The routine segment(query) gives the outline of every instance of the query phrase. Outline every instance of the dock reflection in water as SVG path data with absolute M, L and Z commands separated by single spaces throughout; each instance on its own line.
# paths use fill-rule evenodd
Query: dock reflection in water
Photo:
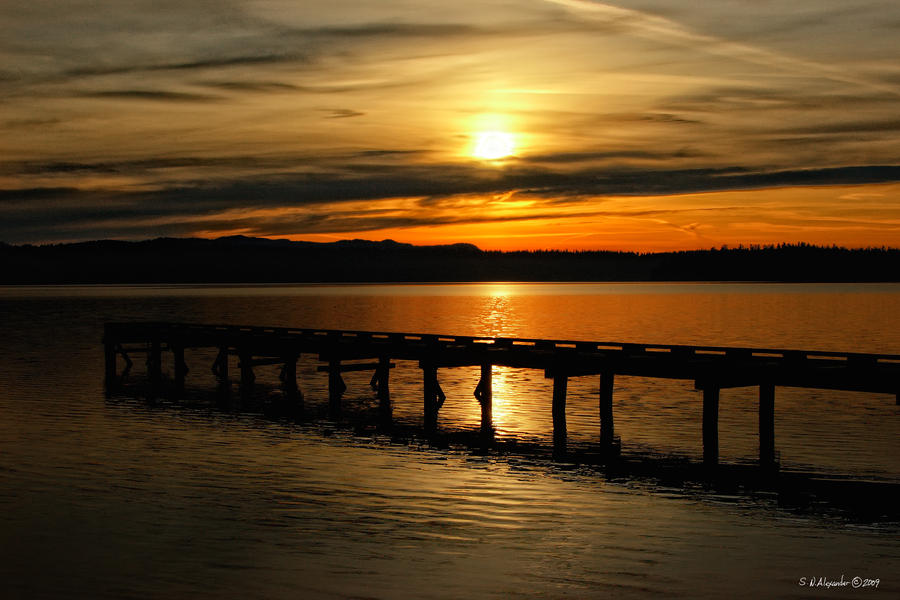
M 439 369 L 477 366 L 481 373 L 473 395 L 481 406 L 482 446 L 493 446 L 493 366 L 515 367 L 541 371 L 554 381 L 551 406 L 554 456 L 561 458 L 567 456 L 567 427 L 566 410 L 569 378 L 600 375 L 599 397 L 600 443 L 606 455 L 619 455 L 618 444 L 614 436 L 614 378 L 618 375 L 694 381 L 695 388 L 702 391 L 702 425 L 703 463 L 712 469 L 719 463 L 719 399 L 722 388 L 759 387 L 759 464 L 768 471 L 777 468 L 774 453 L 774 418 L 775 386 L 892 394 L 900 406 L 900 355 L 779 349 L 648 344 L 432 334 L 137 321 L 104 324 L 105 377 L 108 394 L 117 389 L 134 364 L 128 353 L 145 352 L 151 397 L 161 390 L 163 351 L 171 351 L 173 379 L 169 394 L 183 395 L 188 367 L 185 361 L 187 349 L 218 350 L 212 369 L 220 387 L 229 392 L 230 355 L 238 358 L 241 394 L 248 395 L 256 383 L 255 367 L 279 365 L 283 405 L 302 413 L 305 405 L 297 381 L 297 361 L 306 354 L 323 363 L 315 370 L 328 374 L 328 405 L 331 418 L 340 419 L 346 385 L 343 374 L 374 371 L 369 384 L 378 396 L 382 424 L 391 425 L 390 372 L 397 359 L 417 362 L 423 374 L 423 423 L 426 435 L 434 436 L 438 429 L 438 414 L 447 398 L 440 385 Z M 117 355 L 122 355 L 127 365 L 120 376 Z
M 112 288 L 4 290 L 0 294 L 0 414 L 0 518 L 4 555 L 0 571 L 9 597 L 392 598 L 527 597 L 788 597 L 802 595 L 800 577 L 881 577 L 880 595 L 897 595 L 900 548 L 895 524 L 862 524 L 782 510 L 769 498 L 669 492 L 634 481 L 610 482 L 592 472 L 524 457 L 477 456 L 465 451 L 426 449 L 340 431 L 325 437 L 320 426 L 287 423 L 244 412 L 224 413 L 205 404 L 152 404 L 123 397 L 109 404 L 102 399 L 103 361 L 97 350 L 103 323 L 141 314 L 147 319 L 253 323 L 261 313 L 273 325 L 490 334 L 476 318 L 495 299 L 470 286 L 338 288 Z M 695 286 L 605 286 L 519 288 L 506 297 L 505 335 L 646 341 L 662 337 L 681 343 L 803 347 L 897 353 L 900 291 L 896 286 Z M 779 391 L 777 443 L 784 467 L 899 480 L 897 410 L 891 398 L 864 393 Z M 616 380 L 617 432 L 631 449 L 698 456 L 699 398 L 692 385 L 622 377 Z M 525 371 L 496 367 L 494 421 L 499 433 L 547 441 L 549 382 Z M 722 461 L 754 460 L 756 453 L 755 393 L 726 392 L 722 396 Z M 441 375 L 448 399 L 440 418 L 447 427 L 477 427 L 480 413 L 471 391 L 478 369 L 459 368 Z M 573 380 L 569 390 L 569 441 L 576 446 L 597 438 L 596 381 Z M 401 361 L 391 375 L 396 419 L 421 420 L 421 371 Z M 302 362 L 299 375 L 310 403 L 327 398 L 327 384 L 312 362 Z M 277 368 L 259 368 L 260 385 L 277 385 Z M 350 390 L 366 390 L 368 374 L 347 374 Z M 831 589 L 828 597 L 856 599 L 861 591 Z M 347 403 L 372 401 L 368 392 L 347 399 Z M 522 409 L 503 411 L 504 397 Z

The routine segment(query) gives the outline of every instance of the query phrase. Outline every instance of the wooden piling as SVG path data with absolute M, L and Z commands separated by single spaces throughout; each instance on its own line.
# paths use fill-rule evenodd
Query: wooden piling
M 438 406 L 438 392 L 437 367 L 432 364 L 426 364 L 422 365 L 424 389 L 423 397 L 424 403 L 424 427 L 426 434 L 434 434 L 437 430 Z
M 333 419 L 339 418 L 342 412 L 341 400 L 343 394 L 346 390 L 346 387 L 341 376 L 341 363 L 340 359 L 330 359 L 328 367 L 328 384 L 329 406 L 329 416 Z
M 774 417 L 775 386 L 770 383 L 762 383 L 759 388 L 759 463 L 762 468 L 770 468 L 775 466 L 774 426 L 775 422 Z
M 255 381 L 255 375 L 253 371 L 252 360 L 252 356 L 250 352 L 245 350 L 239 350 L 239 366 L 241 374 L 241 383 L 240 381 L 241 392 L 245 394 L 249 393 L 252 389 Z
M 229 376 L 229 355 L 227 347 L 220 347 L 219 352 L 215 361 L 212 366 L 212 370 L 216 378 L 216 395 L 218 403 L 226 410 L 233 410 L 235 407 L 232 395 L 233 390 Z
M 162 362 L 161 351 L 161 342 L 159 338 L 154 338 L 151 341 L 147 360 L 148 374 L 152 386 L 158 386 L 161 380 L 161 366 Z
M 379 358 L 379 362 L 375 374 L 376 385 L 377 383 L 376 393 L 379 403 L 379 412 L 382 425 L 386 426 L 392 424 L 392 408 L 389 383 L 390 366 L 390 357 L 384 356 Z
M 128 354 L 122 347 L 119 343 L 118 345 L 117 343 L 115 351 L 116 353 L 121 355 L 125 363 L 125 367 L 121 373 L 121 376 L 124 377 L 128 375 L 133 367 L 133 363 Z
M 566 399 L 567 391 L 567 383 L 568 379 L 566 375 L 554 374 L 553 379 L 552 414 L 553 420 L 553 452 L 554 456 L 560 458 L 565 456 L 567 451 Z
M 295 355 L 284 356 L 284 364 L 282 370 L 282 387 L 284 391 L 286 400 L 292 407 L 302 411 L 303 407 L 303 396 L 297 384 L 297 361 L 299 357 Z
M 211 368 L 212 372 L 219 382 L 221 384 L 227 384 L 228 382 L 229 373 L 228 356 L 229 356 L 227 347 L 219 347 L 217 356 Z
M 282 387 L 287 393 L 298 389 L 297 382 L 296 368 L 297 356 L 292 355 L 284 357 L 284 361 L 280 377 L 282 383 Z
M 184 392 L 185 382 L 185 378 L 188 371 L 184 356 L 184 347 L 179 345 L 173 345 L 172 348 L 174 360 L 174 381 L 175 391 L 178 395 Z
M 614 427 L 613 404 L 614 373 L 610 372 L 601 373 L 599 395 L 599 410 L 601 427 L 600 438 L 601 447 L 608 448 L 614 446 Z
M 105 379 L 107 386 L 108 386 L 114 383 L 117 376 L 116 344 L 107 340 L 104 345 L 105 367 Z
M 493 372 L 490 364 L 481 365 L 481 433 L 485 435 L 493 435 L 494 431 L 494 388 L 492 378 Z
M 706 466 L 717 466 L 719 457 L 718 422 L 719 392 L 719 387 L 714 385 L 708 385 L 703 388 L 703 415 L 702 428 L 703 450 L 703 461 Z
M 484 442 L 489 443 L 493 441 L 492 407 L 492 364 L 481 364 L 481 375 L 478 387 L 478 395 L 476 396 L 481 406 L 481 434 Z

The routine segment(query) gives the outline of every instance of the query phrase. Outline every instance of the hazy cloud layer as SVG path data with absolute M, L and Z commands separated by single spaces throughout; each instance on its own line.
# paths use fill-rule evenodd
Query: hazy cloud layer
M 360 234 L 402 229 L 465 235 L 537 235 L 524 224 L 563 218 L 587 237 L 615 244 L 596 230 L 627 222 L 616 234 L 651 240 L 667 227 L 673 244 L 754 242 L 753 226 L 781 231 L 792 240 L 821 227 L 838 243 L 855 244 L 871 228 L 871 243 L 900 245 L 893 218 L 900 161 L 900 50 L 896 42 L 900 5 L 881 0 L 762 3 L 732 0 L 704 4 L 635 0 L 560 0 L 443 2 L 286 0 L 67 0 L 34 0 L 0 6 L 0 154 L 0 241 L 19 242 L 231 232 L 286 236 Z M 496 162 L 475 157 L 480 134 L 503 131 L 514 139 L 514 155 Z M 735 203 L 723 192 L 795 189 L 771 194 L 781 205 Z M 686 194 L 715 194 L 717 208 L 686 207 Z M 866 186 L 873 186 L 875 201 L 843 200 Z M 850 186 L 855 190 L 828 194 L 817 188 Z
M 286 174 L 230 181 L 202 182 L 154 191 L 116 192 L 83 191 L 71 188 L 37 188 L 0 192 L 0 238 L 15 242 L 27 241 L 37 236 L 50 236 L 54 239 L 76 239 L 80 237 L 140 237 L 238 230 L 257 235 L 295 235 L 299 231 L 306 233 L 339 233 L 410 227 L 599 216 L 647 217 L 684 211 L 676 205 L 637 210 L 605 210 L 603 198 L 629 196 L 666 196 L 729 190 L 745 190 L 802 186 L 852 186 L 900 181 L 900 166 L 868 166 L 794 171 L 748 172 L 741 168 L 656 171 L 630 169 L 602 172 L 587 170 L 562 173 L 530 168 L 510 167 L 486 177 L 476 169 L 444 167 L 399 168 L 380 175 L 373 172 L 365 176 L 301 176 Z M 100 173 L 147 168 L 146 164 L 34 165 L 40 171 L 58 170 L 66 173 L 93 171 Z M 526 201 L 528 209 L 517 211 L 501 210 L 510 201 Z

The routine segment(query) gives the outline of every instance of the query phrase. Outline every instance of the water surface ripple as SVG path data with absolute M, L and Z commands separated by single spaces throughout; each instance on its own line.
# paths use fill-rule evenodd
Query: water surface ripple
M 103 398 L 102 322 L 113 320 L 146 319 L 646 342 L 775 346 L 900 353 L 900 286 L 701 285 L 480 285 L 470 286 L 328 286 L 1 288 L 0 295 L 0 534 L 4 598 L 575 598 L 860 597 L 866 590 L 801 588 L 800 577 L 880 577 L 879 597 L 897 596 L 900 549 L 896 524 L 862 524 L 784 510 L 773 499 L 720 496 L 605 479 L 595 472 L 522 456 L 477 456 L 460 449 L 432 449 L 364 436 L 318 423 L 295 423 L 250 412 L 228 412 L 202 401 L 149 403 L 138 397 Z M 891 396 L 778 389 L 776 443 L 784 468 L 900 481 L 897 457 L 900 414 Z M 699 456 L 699 396 L 688 384 L 620 377 L 616 387 L 617 432 L 626 451 Z M 495 373 L 495 417 L 501 438 L 549 442 L 549 386 L 541 373 L 499 368 Z M 723 461 L 750 461 L 756 452 L 754 390 L 727 390 L 721 400 Z M 448 400 L 440 415 L 442 429 L 476 428 L 475 369 L 446 369 L 440 375 Z M 598 436 L 596 410 L 597 381 L 585 377 L 570 384 L 569 429 L 575 447 Z M 412 426 L 420 422 L 421 372 L 403 362 L 391 373 L 397 420 Z M 302 359 L 299 377 L 309 404 L 322 403 L 326 386 L 311 357 Z M 189 352 L 189 383 L 200 391 L 212 384 L 209 355 Z M 348 405 L 373 403 L 366 375 L 348 375 Z M 260 368 L 260 380 L 275 385 L 277 371 Z

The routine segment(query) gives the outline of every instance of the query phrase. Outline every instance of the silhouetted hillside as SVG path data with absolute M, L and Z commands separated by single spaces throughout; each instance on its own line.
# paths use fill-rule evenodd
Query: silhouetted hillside
M 0 244 L 0 284 L 83 283 L 352 282 L 517 281 L 900 281 L 900 249 L 854 249 L 810 246 L 806 244 L 645 254 L 601 251 L 543 251 L 511 252 L 483 251 L 470 244 L 435 246 L 416 246 L 391 241 L 346 240 L 332 243 L 296 242 L 237 236 L 213 240 L 190 238 L 161 238 L 142 242 L 104 241 L 42 246 Z

